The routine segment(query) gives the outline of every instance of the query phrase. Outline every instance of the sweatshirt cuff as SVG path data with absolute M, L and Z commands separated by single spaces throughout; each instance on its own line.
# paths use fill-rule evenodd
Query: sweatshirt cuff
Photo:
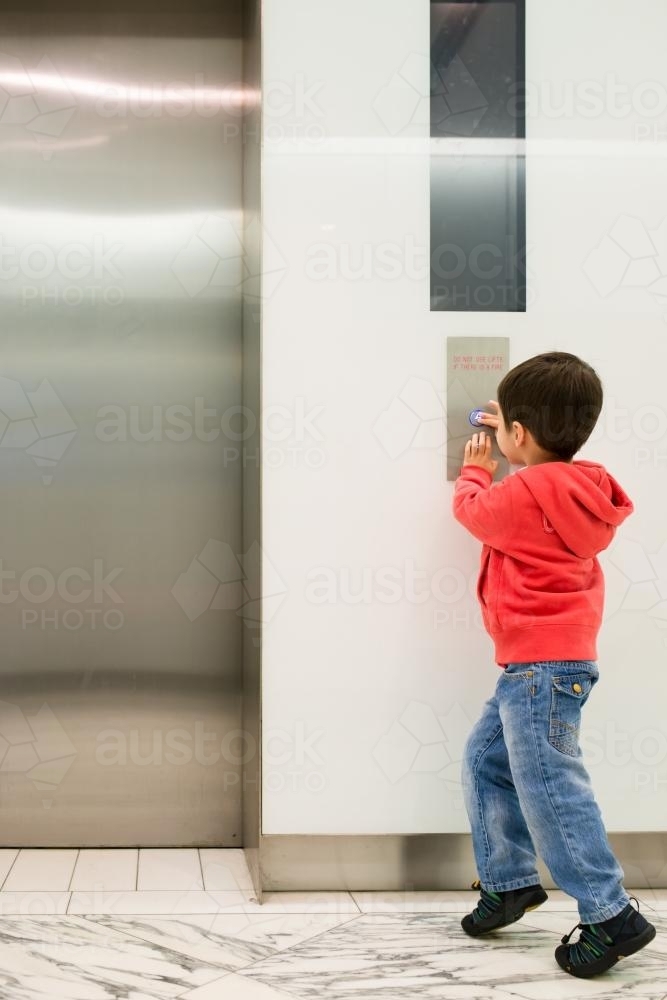
M 493 479 L 493 475 L 490 471 L 479 466 L 471 465 L 461 466 L 459 477 L 469 481 L 476 482 L 479 486 L 484 487 L 489 486 Z

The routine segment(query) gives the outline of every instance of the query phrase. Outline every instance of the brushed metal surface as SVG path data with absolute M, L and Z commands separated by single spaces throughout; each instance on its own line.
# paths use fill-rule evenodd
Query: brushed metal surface
M 0 546 L 0 621 L 1 631 L 0 777 L 2 846 L 241 845 L 242 703 L 241 651 L 245 599 L 241 522 L 241 417 L 242 148 L 239 115 L 243 103 L 240 4 L 215 5 L 196 2 L 153 15 L 149 4 L 127 5 L 122 21 L 91 6 L 65 5 L 55 26 L 52 5 L 37 5 L 28 19 L 6 4 L 0 69 L 0 157 L 2 168 L 0 275 L 0 471 L 5 528 Z
M 477 876 L 471 841 L 469 834 L 427 834 L 429 835 L 332 836 L 265 835 L 262 839 L 262 874 L 264 891 L 315 891 L 332 890 L 381 891 L 416 891 L 468 889 Z M 610 842 L 625 871 L 625 884 L 632 889 L 667 887 L 667 835 L 663 833 L 610 834 Z M 538 867 L 543 886 L 554 889 L 553 879 L 540 861 Z
M 466 443 L 479 428 L 471 424 L 470 417 L 477 409 L 493 411 L 488 405 L 489 401 L 496 398 L 498 385 L 509 368 L 510 340 L 506 337 L 447 337 L 446 359 L 447 412 L 447 481 L 454 481 L 458 477 L 463 459 Z M 498 481 L 509 473 L 509 464 L 499 450 L 493 433 L 481 425 L 484 432 L 490 435 L 493 447 L 493 456 L 499 463 L 494 479 Z
M 262 251 L 261 228 L 256 222 L 261 219 L 261 135 L 262 119 L 261 0 L 247 0 L 243 10 L 244 84 L 248 94 L 255 94 L 255 101 L 247 107 L 245 140 L 243 146 L 243 200 L 246 250 L 249 257 L 251 272 L 259 275 L 259 286 L 245 291 L 243 302 L 243 403 L 251 413 L 261 412 L 261 293 Z M 261 629 L 245 628 L 243 638 L 243 726 L 248 742 L 255 750 L 245 761 L 243 771 L 242 817 L 243 843 L 246 858 L 258 901 L 262 901 L 260 862 L 261 818 Z M 248 453 L 256 456 L 256 461 L 245 462 L 243 470 L 243 548 L 246 552 L 255 541 L 261 546 L 261 433 L 257 422 L 247 440 Z M 262 592 L 260 564 L 258 574 L 258 593 Z

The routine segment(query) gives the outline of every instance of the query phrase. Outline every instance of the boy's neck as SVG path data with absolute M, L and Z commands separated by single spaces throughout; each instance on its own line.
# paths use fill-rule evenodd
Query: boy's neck
M 564 459 L 558 456 L 552 455 L 542 452 L 534 452 L 524 456 L 524 465 L 529 466 L 557 462 L 561 462 L 567 464 L 572 464 L 573 459 Z

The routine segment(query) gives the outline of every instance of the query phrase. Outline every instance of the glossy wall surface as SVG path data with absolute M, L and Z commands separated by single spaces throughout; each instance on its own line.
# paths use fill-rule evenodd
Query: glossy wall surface
M 241 661 L 243 606 L 248 599 L 241 538 L 241 285 L 244 265 L 240 116 L 243 107 L 241 5 L 195 2 L 187 5 L 121 4 L 106 12 L 93 6 L 33 4 L 29 15 L 7 3 L 0 17 L 0 151 L 2 178 L 0 305 L 0 473 L 2 510 L 0 620 L 0 787 L 3 845 L 241 845 Z
M 283 279 L 264 304 L 264 404 L 307 415 L 284 443 L 273 441 L 263 463 L 263 548 L 282 580 L 285 599 L 265 631 L 263 668 L 264 779 L 263 831 L 267 836 L 394 835 L 403 849 L 408 835 L 459 834 L 469 830 L 460 785 L 461 759 L 468 734 L 499 675 L 475 596 L 480 546 L 451 516 L 453 486 L 445 477 L 446 337 L 509 337 L 510 366 L 549 349 L 573 351 L 597 367 L 607 396 L 598 426 L 579 457 L 602 462 L 627 490 L 637 508 L 603 556 L 608 596 L 599 647 L 600 682 L 585 709 L 581 743 L 608 828 L 615 833 L 663 831 L 667 828 L 667 671 L 667 534 L 664 509 L 667 432 L 664 374 L 667 357 L 667 235 L 664 187 L 667 152 L 667 78 L 663 51 L 667 8 L 655 0 L 630 7 L 622 1 L 526 5 L 527 141 L 462 136 L 454 141 L 430 137 L 429 5 L 408 0 L 342 0 L 334 5 L 302 0 L 266 0 L 264 17 L 265 89 L 289 84 L 301 100 L 273 100 L 266 111 L 263 222 L 284 259 Z M 488 156 L 502 156 L 515 141 L 526 157 L 528 304 L 526 313 L 429 310 L 430 159 L 448 155 L 465 169 L 483 147 Z

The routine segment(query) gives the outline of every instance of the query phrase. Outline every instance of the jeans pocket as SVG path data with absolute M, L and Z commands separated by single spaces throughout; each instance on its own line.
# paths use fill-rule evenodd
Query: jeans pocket
M 552 686 L 549 725 L 549 744 L 560 752 L 575 757 L 579 754 L 579 740 L 581 709 L 590 694 L 594 681 L 589 673 L 553 677 Z

